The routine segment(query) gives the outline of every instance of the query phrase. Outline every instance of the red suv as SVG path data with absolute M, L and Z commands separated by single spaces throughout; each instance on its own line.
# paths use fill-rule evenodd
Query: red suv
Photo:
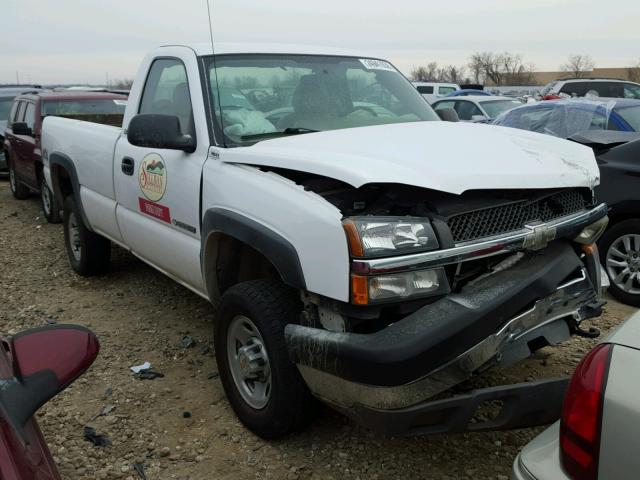
M 50 223 L 60 222 L 60 205 L 56 205 L 53 194 L 47 186 L 43 174 L 40 140 L 43 119 L 47 116 L 59 116 L 121 127 L 127 96 L 103 92 L 65 91 L 67 92 L 46 92 L 23 94 L 15 98 L 8 119 L 4 136 L 4 151 L 9 170 L 10 187 L 15 198 L 25 199 L 33 192 L 40 193 L 44 215 Z

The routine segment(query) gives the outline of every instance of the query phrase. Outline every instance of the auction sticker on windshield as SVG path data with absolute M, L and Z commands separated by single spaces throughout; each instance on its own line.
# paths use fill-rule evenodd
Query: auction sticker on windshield
M 360 62 L 369 70 L 384 70 L 389 71 L 396 72 L 396 69 L 388 62 L 382 60 L 370 59 L 360 59 Z
M 159 201 L 164 195 L 166 190 L 167 178 L 166 166 L 161 156 L 155 153 L 150 153 L 144 157 L 141 163 L 138 177 L 141 190 L 146 198 L 154 202 Z

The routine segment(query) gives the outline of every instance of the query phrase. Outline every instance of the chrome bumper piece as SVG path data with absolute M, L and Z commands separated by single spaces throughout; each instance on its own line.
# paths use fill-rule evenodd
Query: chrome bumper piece
M 311 391 L 320 398 L 343 409 L 358 407 L 390 410 L 403 408 L 417 404 L 447 390 L 469 378 L 485 366 L 506 366 L 528 357 L 531 353 L 527 343 L 535 338 L 544 337 L 548 344 L 557 344 L 569 338 L 571 333 L 567 320 L 578 323 L 583 319 L 584 309 L 598 302 L 597 290 L 583 267 L 576 277 L 557 287 L 555 293 L 536 302 L 533 307 L 510 320 L 502 328 L 455 359 L 420 379 L 408 384 L 390 387 L 373 386 L 352 382 L 304 365 L 297 365 Z

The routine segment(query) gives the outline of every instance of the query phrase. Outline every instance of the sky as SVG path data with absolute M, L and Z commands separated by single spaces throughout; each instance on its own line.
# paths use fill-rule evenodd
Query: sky
M 475 51 L 508 51 L 521 54 L 526 63 L 533 63 L 538 71 L 558 70 L 570 54 L 590 54 L 598 67 L 623 67 L 637 64 L 640 59 L 640 5 L 637 0 L 461 0 L 452 1 L 414 0 L 332 0 L 312 1 L 290 0 L 211 0 L 215 42 L 268 42 L 322 45 L 360 50 L 391 61 L 407 75 L 413 67 L 433 61 L 443 64 L 465 65 Z M 139 62 L 146 52 L 159 45 L 209 41 L 206 0 L 3 0 L 0 12 L 0 83 L 16 83 L 16 74 L 21 82 L 44 83 L 104 84 L 109 79 L 134 78 Z

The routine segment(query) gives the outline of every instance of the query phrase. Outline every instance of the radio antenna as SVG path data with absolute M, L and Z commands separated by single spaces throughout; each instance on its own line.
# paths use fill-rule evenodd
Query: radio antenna
M 215 84 L 216 93 L 216 98 L 211 97 L 214 102 L 212 116 L 216 117 L 216 111 L 220 111 L 219 119 L 222 132 L 222 137 L 221 141 L 226 145 L 224 133 L 223 114 L 220 99 L 218 76 L 216 64 L 216 56 L 213 31 L 211 11 L 210 0 L 206 0 L 207 6 L 209 28 L 212 51 L 212 58 L 211 67 L 213 71 L 213 75 Z M 216 120 L 212 117 L 212 121 Z M 211 72 L 209 76 L 211 79 Z M 209 90 L 211 86 L 209 83 Z M 215 128 L 214 130 L 214 137 L 215 135 Z

